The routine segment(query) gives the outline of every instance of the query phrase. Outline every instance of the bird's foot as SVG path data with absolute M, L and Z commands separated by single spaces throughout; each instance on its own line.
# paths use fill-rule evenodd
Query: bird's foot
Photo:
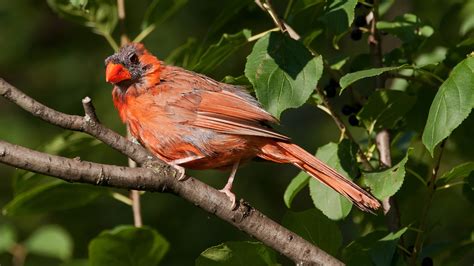
M 235 210 L 237 206 L 236 201 L 236 197 L 235 195 L 229 188 L 225 187 L 222 189 L 218 191 L 225 194 L 229 199 L 230 200 L 232 205 L 231 204 L 231 209 L 234 210 Z
M 178 174 L 178 181 L 183 181 L 187 179 L 188 179 L 188 178 L 185 173 L 185 168 L 181 166 L 174 164 L 170 164 L 173 168 L 177 170 Z

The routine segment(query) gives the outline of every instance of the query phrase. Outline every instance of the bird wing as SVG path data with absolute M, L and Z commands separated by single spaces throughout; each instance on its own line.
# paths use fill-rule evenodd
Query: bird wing
M 268 137 L 283 140 L 289 140 L 289 138 L 276 132 L 263 124 L 266 122 L 278 123 L 276 119 L 259 106 L 255 99 L 244 92 L 238 91 L 239 92 L 225 90 L 219 91 L 201 91 L 201 102 L 198 107 L 196 119 L 193 123 L 197 126 L 211 129 L 225 133 L 231 134 L 257 136 Z M 241 93 L 248 95 L 247 97 Z
M 289 140 L 289 138 L 276 132 L 264 123 L 278 123 L 277 119 L 263 109 L 255 99 L 241 88 L 217 82 L 208 83 L 200 81 L 192 84 L 197 87 L 190 89 L 185 89 L 183 84 L 175 83 L 168 83 L 167 86 L 171 86 L 170 90 L 175 92 L 171 100 L 169 97 L 166 104 L 170 114 L 175 113 L 179 113 L 179 123 L 186 123 L 197 127 L 214 130 L 214 131 L 227 134 L 257 136 L 272 138 L 282 140 Z

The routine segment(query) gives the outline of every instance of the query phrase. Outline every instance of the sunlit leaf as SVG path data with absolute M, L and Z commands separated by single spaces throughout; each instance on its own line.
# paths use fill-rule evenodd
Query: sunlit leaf
M 200 254 L 195 263 L 196 266 L 239 266 L 244 265 L 267 266 L 275 266 L 279 265 L 276 260 L 276 253 L 272 250 L 258 242 L 245 242 L 228 242 L 209 248 Z
M 386 32 L 392 34 L 396 36 L 405 43 L 413 41 L 418 38 L 422 37 L 426 38 L 431 36 L 434 31 L 432 27 L 421 22 L 419 18 L 413 14 L 408 13 L 401 16 L 396 17 L 392 22 L 382 21 L 377 21 L 377 28 Z
M 429 152 L 433 155 L 434 149 L 440 142 L 451 134 L 453 130 L 457 128 L 468 116 L 474 106 L 474 80 L 474 57 L 469 57 L 462 61 L 453 69 L 448 78 L 440 87 L 432 103 L 426 125 L 423 133 L 422 140 Z
M 408 67 L 408 65 L 400 65 L 402 66 L 376 68 L 368 69 L 349 73 L 345 75 L 340 79 L 339 83 L 341 87 L 340 94 L 349 86 L 355 82 L 362 79 L 377 76 L 389 71 L 393 71 L 402 69 Z
M 146 227 L 142 227 L 138 228 L 133 226 L 119 226 L 113 229 L 105 231 L 91 241 L 89 245 L 89 261 L 91 266 L 101 266 L 105 265 L 124 266 L 143 266 L 158 265 L 169 249 L 169 244 L 166 239 L 153 229 Z
M 332 143 L 327 144 L 319 148 L 315 156 L 344 176 L 352 180 L 357 175 L 358 171 L 356 159 L 357 148 L 349 140 L 343 140 L 340 144 Z M 352 203 L 346 198 L 324 184 L 311 177 L 309 184 L 310 194 L 315 206 L 320 210 L 328 217 L 333 220 L 338 220 L 347 216 L 352 208 Z
M 65 260 L 69 259 L 72 255 L 73 249 L 73 241 L 70 235 L 62 228 L 58 226 L 54 225 L 48 225 L 40 228 L 36 231 L 26 240 L 24 244 L 28 252 L 39 255 L 44 256 Z
M 309 180 L 311 177 L 307 174 L 304 172 L 300 172 L 297 176 L 293 178 L 291 182 L 289 184 L 284 193 L 284 202 L 289 209 L 294 198 L 304 187 L 308 185 Z
M 410 154 L 412 149 L 408 149 L 407 153 L 403 159 L 399 163 L 392 167 L 383 171 L 379 172 L 364 173 L 362 179 L 362 183 L 370 188 L 370 192 L 376 197 L 381 200 L 382 200 L 394 195 L 400 188 L 402 186 L 405 176 L 406 171 L 405 168 L 405 164 L 407 163 L 409 154 Z
M 247 58 L 245 70 L 245 75 L 254 86 L 258 100 L 262 103 L 265 109 L 278 118 L 285 109 L 298 107 L 305 103 L 316 87 L 318 81 L 322 74 L 323 68 L 322 57 L 313 57 L 309 51 L 301 43 L 281 34 L 282 33 L 272 32 L 256 42 L 251 53 Z
M 384 128 L 389 129 L 393 128 L 400 119 L 412 108 L 416 101 L 416 97 L 401 91 L 389 90 L 378 90 L 372 94 L 361 110 L 357 115 L 357 118 L 362 122 L 365 127 L 370 132 L 376 131 Z
M 463 177 L 467 177 L 470 173 L 474 171 L 474 162 L 469 162 L 456 166 L 447 172 L 443 173 L 443 175 L 437 180 L 438 182 L 447 183 L 453 179 Z
M 317 246 L 332 255 L 336 257 L 342 244 L 342 235 L 339 228 L 335 222 L 330 220 L 319 211 L 315 209 L 310 209 L 302 212 L 296 212 L 288 211 L 283 218 L 282 223 L 284 226 L 313 244 Z

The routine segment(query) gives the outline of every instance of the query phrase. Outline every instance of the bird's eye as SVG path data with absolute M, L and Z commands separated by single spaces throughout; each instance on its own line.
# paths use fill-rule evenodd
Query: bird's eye
M 129 58 L 130 62 L 133 64 L 138 64 L 139 62 L 138 56 L 134 53 L 130 55 Z

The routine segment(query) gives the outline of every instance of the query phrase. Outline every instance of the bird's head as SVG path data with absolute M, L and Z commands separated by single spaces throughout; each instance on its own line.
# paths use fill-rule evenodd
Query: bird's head
M 106 70 L 106 81 L 120 87 L 128 87 L 134 84 L 142 84 L 147 85 L 150 83 L 159 83 L 159 75 L 160 61 L 155 56 L 151 55 L 141 43 L 131 43 L 124 46 L 116 53 L 110 56 L 105 60 Z

